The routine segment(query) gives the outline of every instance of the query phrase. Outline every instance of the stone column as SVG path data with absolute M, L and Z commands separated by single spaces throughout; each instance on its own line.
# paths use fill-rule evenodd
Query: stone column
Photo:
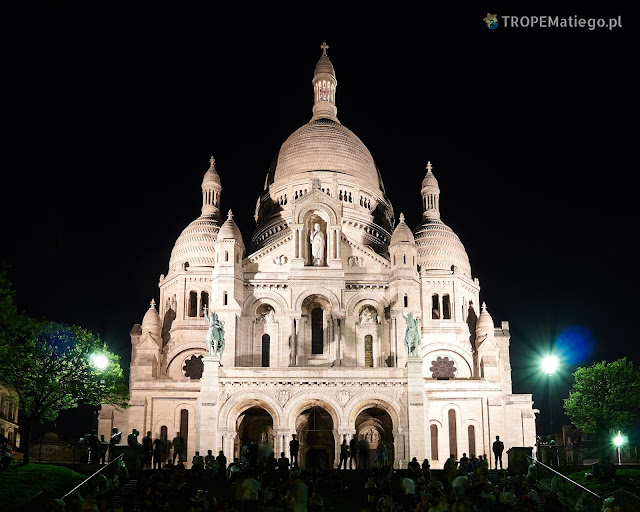
M 201 389 L 196 404 L 196 438 L 195 449 L 202 453 L 206 453 L 207 449 L 216 445 L 217 437 L 217 425 L 219 405 L 217 402 L 218 398 L 219 388 L 220 359 L 216 356 L 206 355 L 203 358 L 204 368 L 201 383 Z
M 290 357 L 289 366 L 296 366 L 297 346 L 296 320 L 296 319 L 292 317 L 290 326 L 291 330 L 290 339 Z
M 422 359 L 413 357 L 407 359 L 408 396 L 409 442 L 409 448 L 410 452 L 407 456 L 407 460 L 414 456 L 419 460 L 427 459 L 425 428 L 424 397 L 424 381 L 422 373 Z
M 334 464 L 332 469 L 336 469 L 338 467 L 340 460 L 340 445 L 342 436 L 341 435 L 339 430 L 335 429 L 334 429 L 333 433 L 334 437 Z

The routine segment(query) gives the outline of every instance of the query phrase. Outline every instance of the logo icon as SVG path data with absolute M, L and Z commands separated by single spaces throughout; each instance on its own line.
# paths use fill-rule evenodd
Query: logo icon
M 493 30 L 497 28 L 498 26 L 498 19 L 496 14 L 493 14 L 487 13 L 487 16 L 482 20 L 484 21 L 486 26 L 489 30 Z

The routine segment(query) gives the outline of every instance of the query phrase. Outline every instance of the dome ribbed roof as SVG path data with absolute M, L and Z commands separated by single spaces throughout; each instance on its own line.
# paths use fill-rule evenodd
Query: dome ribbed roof
M 390 244 L 391 246 L 402 242 L 409 243 L 415 245 L 415 241 L 414 236 L 411 230 L 405 222 L 404 216 L 401 212 L 399 219 L 399 222 L 394 231 L 391 238 Z
M 293 133 L 283 144 L 277 158 L 277 163 L 274 175 L 274 182 L 285 180 L 289 181 L 301 174 L 314 171 L 332 171 L 356 178 L 364 182 L 374 190 L 380 189 L 380 179 L 373 158 L 369 151 L 359 138 L 350 130 L 338 122 L 328 118 L 319 118 L 304 125 Z
M 142 321 L 141 327 L 143 333 L 152 332 L 150 333 L 158 335 L 161 333 L 162 323 L 158 312 L 155 308 L 155 301 L 151 300 L 151 305 L 149 309 L 145 314 Z
M 491 316 L 488 312 L 485 303 L 483 303 L 481 312 L 478 318 L 476 326 L 476 334 L 480 335 L 484 334 L 493 335 L 494 328 L 494 324 Z
M 229 210 L 227 219 L 222 225 L 218 233 L 218 240 L 228 239 L 232 239 L 237 241 L 243 245 L 243 241 L 241 233 L 238 227 L 233 218 L 231 210 Z
M 202 215 L 187 226 L 177 239 L 171 254 L 169 265 L 169 271 L 176 270 L 180 270 L 184 263 L 189 263 L 189 268 L 198 267 L 214 267 L 214 252 L 213 247 L 218 233 L 219 227 L 214 215 Z
M 456 266 L 458 270 L 467 276 L 471 278 L 471 269 L 467 253 L 462 243 L 454 231 L 438 219 L 432 219 L 425 222 L 414 231 L 415 240 L 418 250 L 418 263 L 424 270 L 451 270 L 452 265 Z
M 425 176 L 422 183 L 422 189 L 423 189 L 430 186 L 433 187 L 438 187 L 438 183 L 433 173 L 432 173 L 430 169 L 429 171 Z
M 335 72 L 332 64 L 329 58 L 324 54 L 318 61 L 314 71 L 314 76 L 323 73 L 329 74 L 335 77 Z

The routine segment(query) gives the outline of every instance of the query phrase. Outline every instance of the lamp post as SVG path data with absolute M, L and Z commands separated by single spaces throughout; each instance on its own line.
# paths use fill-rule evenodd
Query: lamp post
M 621 464 L 621 447 L 625 440 L 623 435 L 622 436 L 619 430 L 617 436 L 613 439 L 614 443 L 617 448 L 618 452 L 618 462 L 620 466 Z
M 551 382 L 551 377 L 558 367 L 559 362 L 557 357 L 552 355 L 544 357 L 541 363 L 541 368 L 548 376 L 549 398 L 549 406 L 550 418 L 551 434 L 553 439 L 555 440 L 554 426 L 553 421 L 552 391 Z
M 91 356 L 91 362 L 99 371 L 103 371 L 107 367 L 109 363 L 108 359 L 105 355 L 97 353 Z M 99 409 L 99 403 L 95 409 L 95 418 L 93 424 L 95 427 L 97 433 L 99 423 L 98 419 Z

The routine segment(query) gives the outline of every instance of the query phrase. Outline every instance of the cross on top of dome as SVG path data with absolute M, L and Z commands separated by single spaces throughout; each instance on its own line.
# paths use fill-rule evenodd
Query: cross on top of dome
M 428 161 L 427 166 L 427 170 L 428 172 L 432 172 L 432 165 L 430 161 Z
M 327 56 L 326 50 L 330 47 L 326 44 L 326 41 L 323 41 L 323 44 L 320 46 L 323 52 L 322 56 Z
M 399 219 L 400 223 L 404 223 L 405 221 L 405 217 L 403 213 L 400 213 Z
M 210 167 L 212 168 L 214 167 L 215 159 L 212 155 L 210 158 Z
M 154 299 L 152 298 L 150 302 L 150 307 L 153 308 L 155 307 L 155 303 L 156 304 Z
M 230 209 L 229 208 L 228 215 L 228 220 L 232 220 L 233 218 L 232 210 Z

